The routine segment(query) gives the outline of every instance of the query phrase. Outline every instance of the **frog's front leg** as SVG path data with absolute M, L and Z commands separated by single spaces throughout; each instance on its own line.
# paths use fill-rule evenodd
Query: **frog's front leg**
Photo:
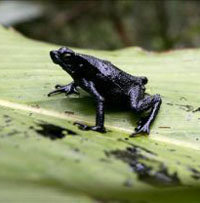
M 58 94 L 65 93 L 67 95 L 74 94 L 72 93 L 76 94 L 80 94 L 79 93 L 76 87 L 78 86 L 73 82 L 70 83 L 70 84 L 62 86 L 63 85 L 56 85 L 55 88 L 57 90 L 52 91 L 49 93 L 48 94 L 49 97 L 53 95 Z
M 151 124 L 154 120 L 160 108 L 161 102 L 162 102 L 161 99 L 160 95 L 148 96 L 147 96 L 142 99 L 140 98 L 141 96 L 141 89 L 136 87 L 137 88 L 133 88 L 130 92 L 130 103 L 131 109 L 135 111 L 136 112 L 140 112 L 145 111 L 151 109 L 150 115 L 146 117 L 139 121 L 139 125 L 135 128 L 135 133 L 134 133 L 130 136 L 133 137 L 138 134 L 140 133 L 144 133 L 149 134 L 150 132 L 150 126 Z
M 99 93 L 96 89 L 94 84 L 93 82 L 89 82 L 84 79 L 83 80 L 83 89 L 85 90 L 95 97 L 97 103 L 96 106 L 96 125 L 94 126 L 88 126 L 88 125 L 77 122 L 74 123 L 74 124 L 79 126 L 80 129 L 85 130 L 91 130 L 101 132 L 107 132 L 105 131 L 104 122 L 104 99 Z

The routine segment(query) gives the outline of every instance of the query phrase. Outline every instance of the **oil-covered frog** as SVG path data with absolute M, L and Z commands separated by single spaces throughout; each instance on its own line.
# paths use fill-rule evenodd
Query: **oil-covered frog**
M 75 93 L 78 94 L 77 86 L 81 88 L 90 94 L 95 98 L 96 102 L 96 126 L 90 126 L 80 123 L 76 123 L 80 129 L 87 130 L 92 130 L 100 132 L 105 132 L 104 121 L 104 107 L 105 103 L 117 103 L 120 105 L 127 106 L 131 111 L 136 113 L 149 112 L 148 116 L 144 117 L 139 121 L 134 133 L 131 136 L 141 133 L 149 134 L 150 130 L 150 125 L 154 120 L 159 110 L 161 103 L 161 98 L 158 94 L 151 96 L 145 93 L 145 85 L 149 80 L 145 77 L 139 77 L 133 76 L 121 70 L 111 63 L 111 62 L 96 58 L 92 56 L 76 53 L 72 50 L 68 48 L 63 47 L 58 50 L 52 51 L 50 53 L 51 58 L 55 64 L 59 65 L 73 78 L 73 82 L 64 86 L 58 85 L 55 86 L 56 90 L 49 93 L 48 96 L 55 94 L 64 93 L 67 95 Z

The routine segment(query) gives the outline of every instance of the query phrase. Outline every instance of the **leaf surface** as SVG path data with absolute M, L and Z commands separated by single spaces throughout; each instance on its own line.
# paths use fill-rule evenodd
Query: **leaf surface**
M 193 110 L 198 109 L 200 97 L 199 63 L 200 49 L 183 50 L 161 53 L 147 52 L 136 47 L 113 51 L 101 51 L 74 49 L 75 51 L 108 60 L 129 73 L 138 76 L 144 75 L 148 77 L 147 92 L 151 94 L 160 94 L 163 101 L 160 111 L 152 127 L 150 136 L 128 139 L 138 119 L 132 112 L 111 108 L 106 110 L 106 126 L 109 133 L 103 134 L 81 131 L 73 125 L 73 121 L 82 121 L 93 124 L 95 115 L 95 105 L 93 100 L 86 92 L 81 92 L 80 96 L 68 96 L 60 95 L 48 98 L 47 94 L 57 83 L 64 84 L 71 82 L 71 78 L 59 67 L 52 63 L 49 57 L 49 51 L 58 48 L 58 46 L 27 39 L 11 29 L 7 29 L 0 27 L 0 34 L 0 117 L 0 147 L 1 151 L 0 162 L 0 199 L 19 202 L 25 199 L 30 202 L 41 201 L 96 202 L 100 201 L 159 202 L 180 201 L 185 202 L 198 200 L 198 189 L 200 182 L 200 112 Z M 9 195 L 8 189 L 14 194 L 14 198 Z

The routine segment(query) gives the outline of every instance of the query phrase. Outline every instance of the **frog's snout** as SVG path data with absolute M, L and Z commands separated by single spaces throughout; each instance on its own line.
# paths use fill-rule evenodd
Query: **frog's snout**
M 148 83 L 148 78 L 146 77 L 142 77 L 142 82 L 144 85 Z
M 52 59 L 53 57 L 54 59 L 55 55 L 58 55 L 58 52 L 54 50 L 50 51 L 50 55 Z
M 53 62 L 57 64 L 59 64 L 60 61 L 58 52 L 53 50 L 54 51 L 50 51 L 50 56 Z

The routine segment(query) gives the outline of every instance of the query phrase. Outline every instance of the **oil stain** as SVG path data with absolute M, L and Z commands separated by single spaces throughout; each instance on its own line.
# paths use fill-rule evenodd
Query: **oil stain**
M 106 151 L 105 153 L 108 157 L 113 156 L 118 159 L 128 164 L 131 168 L 133 172 L 137 174 L 139 180 L 154 186 L 176 186 L 181 184 L 176 172 L 172 174 L 169 174 L 167 167 L 161 162 L 143 155 L 142 151 L 148 153 L 150 151 L 143 148 L 132 146 L 133 147 L 128 147 L 124 150 L 122 150 Z M 151 156 L 153 155 L 152 151 L 151 153 L 150 152 Z
M 65 137 L 67 135 L 77 135 L 77 133 L 69 129 L 65 128 L 55 125 L 47 123 L 39 123 L 41 124 L 37 124 L 42 128 L 40 129 L 35 129 L 36 132 L 45 137 L 47 137 L 51 139 L 52 140 L 61 139 Z

